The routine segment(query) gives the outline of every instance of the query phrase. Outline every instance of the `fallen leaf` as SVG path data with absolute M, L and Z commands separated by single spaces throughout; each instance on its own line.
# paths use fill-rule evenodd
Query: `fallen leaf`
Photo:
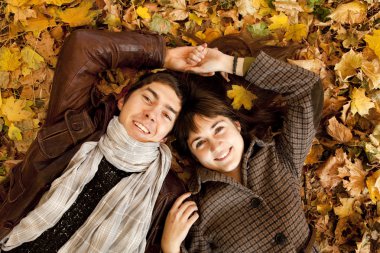
M 101 12 L 99 11 L 90 10 L 93 6 L 93 2 L 88 0 L 81 2 L 78 7 L 70 8 L 68 8 L 64 10 L 58 10 L 57 13 L 58 17 L 64 22 L 68 24 L 72 27 L 74 27 L 86 25 L 90 25 L 94 22 L 94 18 Z
M 16 99 L 12 96 L 6 99 L 3 99 L 3 103 L 1 107 L 1 114 L 7 117 L 8 121 L 15 122 L 30 118 L 35 114 L 29 109 L 31 108 L 28 108 L 26 100 L 22 100 Z
M 335 140 L 340 141 L 338 142 L 344 143 L 349 142 L 353 137 L 351 130 L 344 125 L 338 122 L 336 118 L 334 117 L 332 117 L 328 122 L 329 124 L 326 130 L 329 135 Z
M 19 128 L 15 127 L 13 123 L 12 122 L 8 130 L 8 137 L 12 140 L 20 140 L 18 141 L 22 140 L 21 130 Z
M 253 5 L 255 3 L 251 0 L 239 0 L 235 2 L 235 3 L 238 9 L 238 13 L 243 16 L 250 15 L 252 15 L 256 13 L 258 8 Z
M 203 20 L 203 19 L 197 16 L 197 15 L 193 13 L 189 13 L 189 20 L 193 20 L 194 22 L 200 26 L 202 24 Z
M 369 79 L 369 83 L 370 89 L 376 89 L 380 88 L 380 63 L 379 59 L 375 59 L 372 61 L 363 60 L 361 67 L 361 68 L 364 73 Z
M 374 30 L 373 33 L 373 35 L 365 35 L 365 36 L 364 40 L 368 43 L 368 47 L 374 51 L 376 55 L 380 58 L 380 42 L 379 44 L 380 38 L 380 30 Z
M 247 30 L 251 33 L 252 37 L 262 37 L 267 36 L 271 33 L 270 32 L 266 23 L 264 22 L 260 22 L 252 25 L 248 25 L 247 28 Z
M 318 162 L 320 162 L 319 161 L 323 154 L 324 149 L 322 145 L 318 144 L 312 146 L 306 158 L 304 163 L 308 165 L 314 164 Z
M 161 15 L 156 13 L 152 16 L 152 20 L 150 24 L 150 29 L 159 33 L 160 34 L 165 34 L 169 32 L 171 28 L 171 24 L 169 20 L 164 19 Z
M 368 98 L 365 94 L 365 89 L 363 88 L 359 88 L 359 89 L 355 87 L 352 91 L 351 98 L 352 98 L 351 105 L 351 111 L 354 115 L 357 113 L 362 116 L 366 115 L 368 114 L 370 109 L 375 107 L 374 101 L 373 103 L 370 98 Z
M 247 110 L 248 110 L 252 109 L 253 101 L 258 97 L 252 93 L 248 90 L 247 90 L 242 86 L 236 85 L 232 85 L 232 90 L 227 91 L 227 96 L 231 99 L 233 99 L 232 105 L 235 110 L 239 110 L 242 106 Z
M 19 21 L 25 21 L 29 18 L 36 18 L 37 16 L 37 14 L 35 10 L 31 9 L 28 7 L 22 7 L 22 8 L 10 5 L 7 5 L 6 10 L 5 8 L 5 13 L 9 15 L 9 13 L 13 13 L 14 14 L 13 18 L 13 22 L 16 24 Z
M 1 47 L 3 48 L 0 48 L 0 71 L 13 71 L 20 67 L 21 63 L 19 60 L 20 60 L 21 56 L 19 52 L 12 52 L 9 48 L 5 47 Z
M 272 23 L 268 28 L 271 30 L 282 29 L 283 29 L 287 30 L 289 26 L 289 22 L 288 18 L 285 14 L 281 12 L 279 15 L 275 15 L 272 17 L 270 19 Z
M 44 61 L 44 59 L 30 47 L 28 45 L 21 50 L 21 56 L 24 62 L 25 63 L 26 63 L 28 69 L 35 70 L 39 69 Z
M 379 186 L 380 170 L 377 170 L 377 171 L 367 178 L 366 183 L 369 193 L 369 196 L 372 201 L 374 204 L 378 201 L 380 201 L 380 190 Z
M 137 15 L 142 18 L 145 19 L 151 19 L 151 14 L 149 13 L 149 9 L 146 7 L 139 6 L 136 11 Z
M 354 197 L 358 197 L 364 189 L 365 187 L 365 178 L 367 174 L 367 173 L 363 168 L 362 161 L 358 159 L 355 159 L 355 163 L 353 163 L 349 160 L 347 159 L 344 166 L 341 168 L 339 168 L 339 176 L 342 178 L 349 176 L 349 180 L 343 180 L 343 185 L 350 194 L 350 195 Z
M 347 217 L 349 217 L 354 214 L 353 205 L 353 204 L 355 200 L 354 198 L 339 198 L 342 205 L 343 206 L 334 207 L 334 213 L 339 216 L 340 219 Z
M 322 187 L 327 189 L 330 190 L 338 185 L 342 180 L 338 175 L 338 171 L 339 167 L 341 167 L 345 164 L 345 160 L 347 156 L 341 148 L 340 148 L 335 151 L 335 155 L 330 156 L 327 161 L 323 164 L 317 169 L 316 173 L 320 180 Z
M 204 31 L 205 39 L 204 37 L 205 42 L 209 43 L 218 38 L 222 36 L 222 34 L 220 30 L 218 29 L 211 28 L 207 28 L 205 32 Z
M 353 24 L 362 23 L 366 18 L 366 11 L 367 9 L 366 4 L 363 3 L 358 1 L 354 1 L 349 3 L 344 4 L 340 4 L 329 16 L 331 19 L 337 22 L 342 23 L 346 23 Z
M 293 25 L 290 25 L 288 28 L 287 32 L 285 33 L 285 37 L 288 41 L 292 40 L 295 42 L 301 42 L 302 40 L 303 39 L 307 37 L 308 31 L 308 27 L 304 24 L 297 24 Z
M 317 74 L 319 74 L 324 64 L 323 61 L 319 60 L 320 59 L 304 60 L 296 60 L 288 59 L 287 61 L 292 64 L 296 65 L 313 72 Z
M 51 4 L 59 6 L 70 3 L 74 2 L 74 0 L 45 0 L 47 4 Z
M 10 77 L 9 72 L 5 71 L 0 71 L 0 88 L 5 88 L 3 89 L 7 88 L 7 86 L 10 80 Z M 0 107 L 1 105 L 1 100 L 0 102 Z
M 33 34 L 35 37 L 39 37 L 40 33 L 49 27 L 52 27 L 56 25 L 56 23 L 54 19 L 46 18 L 45 16 L 41 16 L 34 19 L 29 19 L 25 21 L 21 22 L 23 26 L 23 29 L 27 32 L 33 32 Z
M 343 55 L 341 61 L 337 64 L 336 64 L 334 69 L 342 80 L 348 80 L 346 79 L 352 76 L 357 74 L 356 70 L 361 67 L 363 57 L 361 53 L 356 53 L 351 48 L 351 50 Z

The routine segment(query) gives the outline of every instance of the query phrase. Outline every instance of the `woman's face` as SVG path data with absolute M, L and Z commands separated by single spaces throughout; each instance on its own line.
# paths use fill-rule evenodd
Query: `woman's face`
M 224 173 L 229 173 L 239 168 L 244 149 L 244 142 L 241 133 L 241 127 L 239 122 L 232 122 L 229 118 L 222 116 L 218 116 L 214 118 L 209 118 L 195 114 L 194 119 L 195 124 L 198 128 L 198 132 L 190 132 L 187 142 L 189 149 L 199 162 L 206 168 Z

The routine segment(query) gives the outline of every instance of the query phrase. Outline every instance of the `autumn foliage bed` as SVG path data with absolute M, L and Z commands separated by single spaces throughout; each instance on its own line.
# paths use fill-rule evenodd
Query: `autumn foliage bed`
M 380 3 L 376 0 L 353 1 L 309 0 L 286 0 L 282 1 L 266 0 L 161 0 L 139 1 L 98 0 L 94 1 L 64 0 L 7 0 L 0 2 L 0 89 L 0 181 L 24 155 L 44 120 L 58 53 L 66 36 L 75 29 L 83 27 L 116 31 L 127 30 L 151 30 L 164 35 L 168 45 L 196 45 L 198 39 L 208 42 L 224 34 L 247 33 L 256 38 L 270 36 L 269 45 L 287 46 L 291 41 L 303 45 L 296 58 L 288 61 L 319 74 L 323 80 L 325 101 L 320 130 L 305 162 L 302 197 L 307 218 L 315 224 L 317 231 L 317 241 L 322 252 L 380 252 L 379 238 L 380 226 L 380 169 Z M 120 70 L 110 70 L 101 74 L 99 88 L 105 93 L 118 92 L 132 81 L 129 74 Z M 235 92 L 245 91 L 236 86 Z M 196 41 L 190 35 L 196 36 Z

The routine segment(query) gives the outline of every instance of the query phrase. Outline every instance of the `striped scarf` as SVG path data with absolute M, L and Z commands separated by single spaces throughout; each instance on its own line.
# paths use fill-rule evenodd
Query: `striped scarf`
M 149 227 L 154 205 L 164 180 L 170 167 L 171 155 L 169 148 L 165 144 L 155 143 L 145 143 L 139 142 L 129 137 L 123 125 L 119 122 L 118 117 L 114 117 L 110 122 L 105 135 L 97 142 L 85 142 L 72 159 L 63 175 L 54 181 L 49 191 L 45 193 L 36 208 L 27 215 L 7 236 L 3 241 L 3 250 L 9 250 L 29 241 L 33 241 L 46 230 L 54 226 L 75 201 L 84 187 L 94 176 L 98 169 L 98 165 L 103 157 L 117 168 L 127 172 L 135 173 L 123 179 L 104 196 L 95 209 L 86 221 L 58 252 L 144 252 L 146 244 L 146 237 Z

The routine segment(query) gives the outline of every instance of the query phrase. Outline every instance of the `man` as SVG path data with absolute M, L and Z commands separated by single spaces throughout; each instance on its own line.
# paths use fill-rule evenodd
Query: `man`
M 128 243 L 128 247 L 137 252 L 144 252 L 147 219 L 151 224 L 147 238 L 146 252 L 160 251 L 160 239 L 166 214 L 176 197 L 185 191 L 181 181 L 170 171 L 167 177 L 170 154 L 166 146 L 157 144 L 163 141 L 172 128 L 181 108 L 181 95 L 174 78 L 166 74 L 157 74 L 144 79 L 123 98 L 118 101 L 117 106 L 120 110 L 120 117 L 112 119 L 117 110 L 114 97 L 101 98 L 94 88 L 98 73 L 106 69 L 119 67 L 148 68 L 164 67 L 172 70 L 185 71 L 190 67 L 185 60 L 193 48 L 187 47 L 166 49 L 162 36 L 129 32 L 115 33 L 99 31 L 79 30 L 73 32 L 67 39 L 61 51 L 55 74 L 45 125 L 41 129 L 22 162 L 12 169 L 10 176 L 0 187 L 1 204 L 0 209 L 0 235 L 3 250 L 27 251 L 49 252 L 60 249 L 64 252 L 75 249 L 75 252 L 97 251 L 101 250 L 118 252 L 128 238 L 124 236 L 127 231 L 135 231 Z M 105 168 L 106 174 L 110 171 L 117 174 L 119 170 L 127 169 L 123 175 L 118 175 L 111 186 L 99 173 L 98 168 Z M 77 212 L 82 212 L 89 202 L 95 202 L 94 206 L 74 222 L 77 227 L 66 233 L 66 229 Z M 105 202 L 92 201 L 92 193 L 106 187 L 110 187 L 98 198 Z M 145 195 L 141 196 L 133 190 L 132 183 L 142 188 Z M 118 202 L 107 211 L 103 209 L 116 198 Z M 40 196 L 49 189 L 50 184 L 58 178 L 41 201 Z M 139 225 L 133 224 L 134 215 L 139 215 Z M 97 188 L 94 179 L 106 184 Z M 129 142 L 138 146 L 137 151 L 130 147 Z M 153 178 L 153 187 L 144 187 L 144 182 L 149 185 Z M 145 208 L 139 209 L 138 205 L 139 201 L 143 203 Z M 155 153 L 144 154 L 144 148 Z M 119 211 L 125 206 L 127 214 Z M 154 206 L 153 215 L 150 220 L 150 214 Z M 79 195 L 82 190 L 85 196 Z M 146 179 L 141 175 L 149 175 Z M 64 176 L 59 177 L 64 170 Z

